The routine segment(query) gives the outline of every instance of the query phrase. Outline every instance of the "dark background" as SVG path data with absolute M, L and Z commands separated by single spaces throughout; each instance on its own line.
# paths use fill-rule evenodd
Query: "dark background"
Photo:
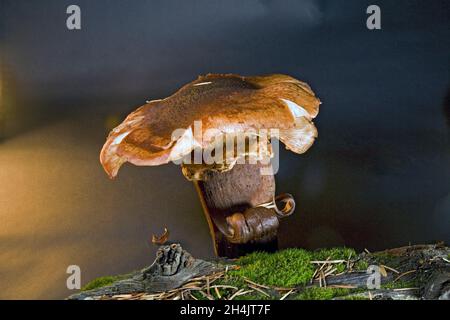
M 213 255 L 208 230 L 194 189 L 175 165 L 153 168 L 124 167 L 115 182 L 108 180 L 98 161 L 98 154 L 109 130 L 128 113 L 149 99 L 165 97 L 203 73 L 238 73 L 244 75 L 286 73 L 309 83 L 323 102 L 316 124 L 319 130 L 319 139 L 305 155 L 300 156 L 283 151 L 277 180 L 278 192 L 292 192 L 297 199 L 298 211 L 281 225 L 280 246 L 311 248 L 346 245 L 358 249 L 376 250 L 408 244 L 450 240 L 450 166 L 449 119 L 450 23 L 450 1 L 280 1 L 258 0 L 236 1 L 125 1 L 113 0 L 42 1 L 0 0 L 0 45 L 2 80 L 0 118 L 0 298 L 63 298 L 70 293 L 65 287 L 67 265 L 75 264 L 81 267 L 83 285 L 97 276 L 127 272 L 150 264 L 156 248 L 149 244 L 150 235 L 169 227 L 172 241 L 179 241 L 197 257 L 207 257 Z M 69 31 L 66 27 L 66 7 L 71 4 L 80 5 L 82 14 L 82 31 Z M 382 13 L 382 30 L 370 31 L 366 28 L 366 8 L 371 4 L 380 5 Z

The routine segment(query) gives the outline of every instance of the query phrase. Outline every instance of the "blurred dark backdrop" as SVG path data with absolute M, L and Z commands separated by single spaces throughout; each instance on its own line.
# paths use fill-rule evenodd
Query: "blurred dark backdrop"
M 172 233 L 172 240 L 179 241 L 196 256 L 211 257 L 212 251 L 207 226 L 192 185 L 184 179 L 178 167 L 172 165 L 155 168 L 124 167 L 117 181 L 108 181 L 98 161 L 98 154 L 108 131 L 128 113 L 149 99 L 165 97 L 202 73 L 238 73 L 243 75 L 285 73 L 309 82 L 323 103 L 317 123 L 320 136 L 313 148 L 303 156 L 282 151 L 280 172 L 276 176 L 278 191 L 293 192 L 299 205 L 296 214 L 281 225 L 280 246 L 313 248 L 344 245 L 362 249 L 374 250 L 414 243 L 450 240 L 450 130 L 445 120 L 449 113 L 450 29 L 450 1 L 375 1 L 382 11 L 382 30 L 370 31 L 366 28 L 366 9 L 373 1 L 290 0 L 198 1 L 43 0 L 39 1 L 0 0 L 0 56 L 1 60 L 0 153 L 0 298 L 61 298 L 70 293 L 65 288 L 66 266 L 74 264 L 81 266 L 84 283 L 97 276 L 130 271 L 151 263 L 155 248 L 148 243 L 151 233 L 161 233 L 166 225 Z M 80 5 L 82 15 L 82 31 L 69 31 L 66 27 L 66 7 L 71 4 Z

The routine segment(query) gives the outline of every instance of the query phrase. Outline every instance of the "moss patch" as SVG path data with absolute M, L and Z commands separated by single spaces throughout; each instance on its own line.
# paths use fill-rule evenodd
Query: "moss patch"
M 241 258 L 237 260 L 237 264 L 240 268 L 229 273 L 237 277 L 245 277 L 257 283 L 278 287 L 293 287 L 306 284 L 312 277 L 316 266 L 311 263 L 311 261 L 322 261 L 327 259 L 334 260 L 346 260 L 350 257 L 356 257 L 356 253 L 353 249 L 345 248 L 334 248 L 330 249 L 324 249 L 312 252 L 301 249 L 288 249 L 273 253 L 256 252 Z M 346 263 L 336 264 L 337 272 L 343 272 L 346 267 Z
M 245 277 L 255 282 L 270 286 L 287 287 L 291 287 L 305 283 L 310 280 L 315 269 L 311 263 L 311 254 L 305 250 L 295 249 L 289 249 L 278 252 L 272 254 L 259 252 L 251 254 L 238 260 L 239 270 L 232 271 L 231 273 L 240 277 Z
M 310 263 L 313 261 L 338 260 L 343 260 L 343 262 L 335 265 L 337 272 L 342 272 L 346 270 L 348 258 L 357 258 L 356 252 L 352 249 L 346 248 L 334 248 L 314 251 L 309 251 L 301 249 L 288 249 L 273 253 L 256 252 L 243 257 L 233 262 L 238 268 L 237 270 L 231 270 L 226 274 L 224 278 L 219 279 L 213 284 L 231 286 L 245 291 L 249 290 L 254 291 L 246 295 L 241 295 L 234 298 L 237 300 L 257 300 L 280 299 L 282 295 L 277 290 L 273 290 L 273 288 L 294 288 L 308 285 L 318 265 Z M 300 293 L 294 293 L 287 299 L 315 300 L 320 299 L 330 299 L 334 297 L 347 294 L 350 289 L 324 288 L 303 288 Z M 247 279 L 258 284 L 271 287 L 272 289 L 263 289 L 269 296 L 260 293 L 254 290 L 245 279 Z M 219 288 L 219 292 L 222 297 L 229 297 L 236 291 L 232 289 Z M 361 262 L 356 261 L 354 268 L 364 267 L 367 262 L 361 261 Z M 204 300 L 205 297 L 196 292 L 195 298 Z M 217 299 L 215 292 L 210 293 Z
M 327 288 L 313 287 L 309 287 L 311 288 L 307 288 L 295 296 L 294 295 L 294 299 L 299 300 L 330 300 L 336 297 L 341 296 L 347 295 L 350 293 L 350 289 L 334 288 Z
M 381 265 L 385 265 L 390 267 L 393 268 L 397 268 L 401 263 L 402 258 L 385 252 L 381 252 L 379 253 L 375 253 L 371 254 L 370 258 L 371 258 L 373 264 Z
M 81 291 L 87 291 L 111 285 L 112 284 L 117 281 L 119 281 L 130 277 L 133 274 L 124 274 L 126 275 L 106 276 L 98 278 L 97 278 L 87 284 L 81 288 Z
M 349 248 L 340 248 L 322 249 L 314 251 L 308 251 L 303 249 L 293 248 L 279 251 L 274 253 L 256 252 L 240 258 L 232 263 L 238 268 L 229 270 L 225 276 L 214 283 L 216 285 L 225 285 L 251 292 L 245 295 L 236 296 L 235 300 L 257 300 L 280 299 L 282 292 L 274 289 L 279 288 L 297 288 L 297 292 L 292 294 L 288 299 L 313 300 L 327 300 L 357 292 L 357 290 L 337 288 L 331 288 L 309 287 L 310 281 L 318 265 L 311 262 L 313 261 L 342 260 L 342 262 L 333 264 L 338 274 L 347 270 L 347 261 L 353 261 L 353 270 L 366 270 L 369 264 L 367 260 L 358 256 L 354 250 Z M 81 291 L 87 291 L 110 285 L 117 281 L 129 278 L 133 273 L 125 275 L 108 276 L 95 279 L 83 287 Z M 261 285 L 268 286 L 271 288 L 264 291 L 268 296 L 253 289 L 246 279 Z M 220 296 L 229 298 L 237 290 L 225 288 L 218 289 Z M 190 292 L 196 299 L 203 300 L 208 299 L 205 295 L 194 290 Z M 211 291 L 211 296 L 215 299 L 219 297 L 215 291 Z M 382 262 L 388 260 L 381 257 Z
M 402 280 L 381 285 L 381 288 L 386 289 L 397 289 L 408 288 L 412 288 L 420 286 L 420 284 L 416 279 L 412 279 L 410 280 Z
M 145 298 L 170 299 L 174 297 L 203 300 L 208 299 L 267 300 L 284 298 L 290 300 L 328 300 L 332 299 L 365 300 L 369 298 L 363 279 L 358 280 L 358 288 L 342 286 L 338 288 L 328 287 L 315 287 L 318 283 L 318 274 L 315 278 L 315 282 L 311 284 L 311 279 L 319 267 L 327 276 L 356 271 L 363 273 L 369 265 L 385 265 L 390 275 L 386 278 L 382 278 L 382 288 L 388 292 L 395 289 L 414 288 L 423 288 L 424 284 L 428 282 L 434 273 L 426 272 L 431 268 L 438 269 L 447 267 L 442 259 L 434 259 L 436 251 L 441 258 L 450 258 L 447 247 L 444 252 L 434 249 L 431 259 L 429 251 L 409 251 L 403 254 L 401 250 L 372 253 L 365 252 L 358 255 L 353 249 L 345 248 L 333 248 L 310 251 L 299 249 L 288 249 L 272 253 L 256 252 L 236 260 L 220 260 L 223 266 L 228 265 L 227 271 L 218 271 L 208 276 L 194 279 L 178 290 L 169 291 L 155 297 L 151 295 Z M 140 273 L 135 272 L 125 275 L 102 277 L 94 280 L 83 287 L 82 291 L 91 290 L 110 285 L 120 280 L 130 278 Z M 341 279 L 338 283 L 347 283 Z
M 279 251 L 274 253 L 256 252 L 240 258 L 235 263 L 240 269 L 230 271 L 225 279 L 218 281 L 218 284 L 224 284 L 245 289 L 247 283 L 244 281 L 244 277 L 249 279 L 257 283 L 275 287 L 289 288 L 307 284 L 311 279 L 317 265 L 312 264 L 311 261 L 322 261 L 327 259 L 334 260 L 343 260 L 347 261 L 350 258 L 356 258 L 357 254 L 353 249 L 347 248 L 339 248 L 323 249 L 315 251 L 309 251 L 295 248 Z M 110 285 L 117 281 L 130 277 L 131 273 L 126 275 L 108 276 L 98 278 L 90 282 L 81 289 L 81 291 L 86 291 L 95 289 Z M 366 261 L 356 261 L 355 268 L 365 270 L 367 263 Z M 337 272 L 343 272 L 346 268 L 346 262 L 335 265 Z M 258 299 L 262 299 L 266 297 L 258 294 Z M 196 298 L 205 298 L 200 295 L 196 295 Z M 219 292 L 226 294 L 226 290 L 222 290 L 225 292 Z M 244 299 L 245 295 L 240 298 Z
M 369 298 L 361 295 L 348 295 L 350 296 L 346 296 L 341 299 L 343 300 L 370 300 Z

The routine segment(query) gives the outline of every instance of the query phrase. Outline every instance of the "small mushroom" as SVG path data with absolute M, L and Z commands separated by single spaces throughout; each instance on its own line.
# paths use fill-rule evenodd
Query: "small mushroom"
M 110 178 L 116 177 L 120 167 L 127 162 L 140 166 L 156 166 L 174 161 L 182 164 L 182 172 L 190 180 L 194 181 L 200 196 L 211 231 L 217 254 L 224 255 L 228 249 L 219 250 L 220 246 L 230 247 L 230 243 L 241 244 L 256 242 L 263 243 L 276 237 L 278 218 L 292 213 L 295 207 L 293 196 L 275 197 L 275 185 L 273 175 L 261 176 L 259 169 L 265 167 L 271 169 L 270 164 L 242 164 L 237 160 L 252 159 L 259 161 L 272 157 L 270 141 L 274 129 L 278 130 L 280 141 L 290 150 L 299 154 L 306 152 L 317 136 L 317 131 L 312 121 L 318 114 L 320 101 L 307 84 L 289 76 L 278 74 L 266 76 L 246 77 L 230 74 L 207 74 L 186 85 L 170 97 L 149 102 L 130 114 L 119 126 L 112 130 L 100 154 L 100 161 Z M 193 163 L 185 160 L 195 158 L 195 152 L 208 150 L 217 145 L 218 138 L 231 134 L 246 134 L 253 131 L 257 137 L 264 129 L 268 143 L 261 143 L 259 139 L 246 141 L 246 147 L 231 153 L 224 152 L 220 163 Z M 278 209 L 277 202 L 284 203 L 284 209 Z

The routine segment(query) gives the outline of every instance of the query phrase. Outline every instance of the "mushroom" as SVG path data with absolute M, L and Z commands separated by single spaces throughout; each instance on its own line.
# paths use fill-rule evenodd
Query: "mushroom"
M 132 113 L 110 133 L 100 155 L 100 161 L 110 178 L 115 178 L 120 168 L 126 161 L 138 166 L 155 166 L 173 162 L 181 164 L 183 174 L 195 184 L 208 222 L 216 254 L 220 256 L 234 257 L 256 250 L 276 250 L 279 219 L 292 214 L 296 206 L 292 196 L 288 194 L 275 197 L 275 182 L 270 159 L 274 156 L 270 143 L 275 136 L 291 151 L 301 154 L 308 150 L 317 136 L 317 131 L 312 121 L 318 114 L 320 101 L 307 84 L 289 76 L 279 74 L 264 76 L 247 77 L 231 74 L 207 74 L 184 86 L 173 95 L 165 99 L 149 101 Z M 236 147 L 235 141 L 243 141 L 244 147 Z M 214 161 L 206 161 L 204 157 L 206 152 Z

